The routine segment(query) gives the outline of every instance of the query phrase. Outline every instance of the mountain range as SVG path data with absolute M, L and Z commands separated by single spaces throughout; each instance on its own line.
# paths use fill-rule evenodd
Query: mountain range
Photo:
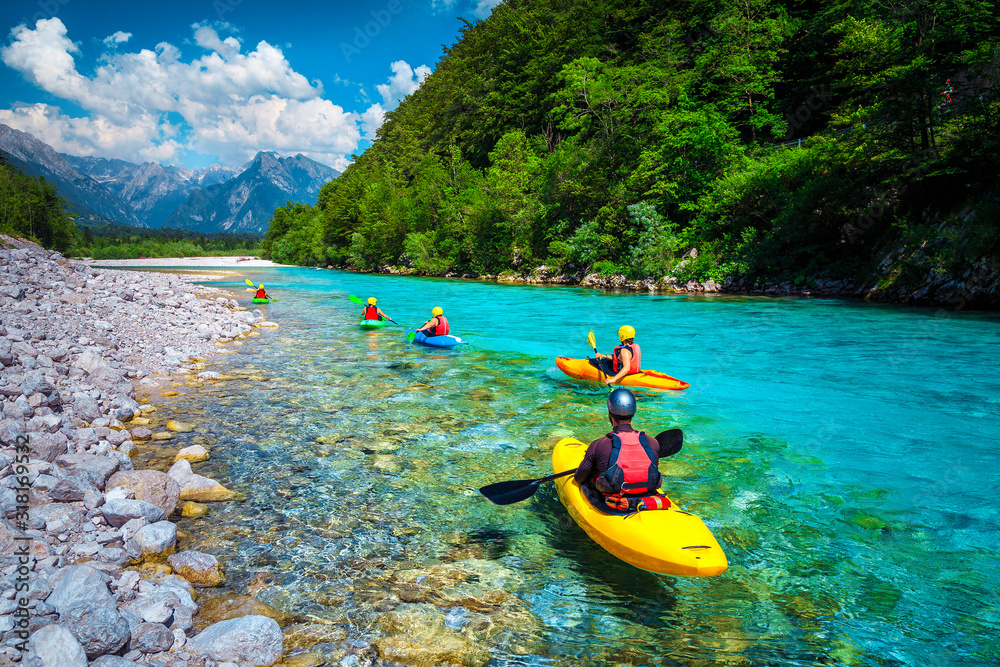
M 259 152 L 249 163 L 237 169 L 216 164 L 196 171 L 149 162 L 138 164 L 118 159 L 82 157 L 59 153 L 30 134 L 0 124 L 0 152 L 7 161 L 30 175 L 41 176 L 53 183 L 70 205 L 80 224 L 87 225 L 114 223 L 150 228 L 169 227 L 209 233 L 217 232 L 266 233 L 273 211 L 288 201 L 315 204 L 320 188 L 340 174 L 337 170 L 299 154 L 292 157 L 283 157 L 273 152 Z

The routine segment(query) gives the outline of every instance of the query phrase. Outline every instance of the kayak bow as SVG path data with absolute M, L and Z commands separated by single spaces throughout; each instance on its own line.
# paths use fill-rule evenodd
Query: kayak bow
M 681 576 L 711 576 L 723 573 L 728 567 L 726 556 L 718 542 L 699 517 L 680 510 L 672 501 L 668 509 L 642 511 L 625 516 L 603 511 L 591 502 L 573 476 L 565 476 L 555 481 L 559 498 L 577 524 L 596 542 L 614 556 L 638 568 L 657 573 Z M 552 454 L 553 470 L 560 471 L 574 469 L 582 463 L 587 446 L 575 438 L 564 438 L 557 443 Z

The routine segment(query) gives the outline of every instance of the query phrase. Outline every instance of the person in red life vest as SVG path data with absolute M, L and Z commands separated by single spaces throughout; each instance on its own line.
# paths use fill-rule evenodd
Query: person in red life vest
M 268 299 L 270 298 L 264 289 L 264 286 L 261 284 L 259 284 L 254 299 Z
M 624 511 L 635 510 L 641 501 L 646 501 L 646 505 L 657 504 L 661 507 L 668 500 L 656 493 L 662 479 L 658 468 L 660 448 L 657 440 L 632 427 L 631 421 L 636 411 L 636 399 L 628 389 L 616 388 L 607 399 L 608 415 L 612 430 L 604 436 L 593 441 L 589 446 L 573 477 L 581 486 L 598 491 L 610 507 Z M 657 507 L 642 507 L 651 510 Z
M 443 313 L 443 308 L 439 307 L 434 307 L 432 311 L 432 318 L 423 324 L 417 331 L 422 332 L 429 337 L 445 335 L 449 335 L 449 324 Z
M 624 325 L 619 330 L 620 345 L 615 348 L 611 355 L 597 353 L 598 364 L 602 359 L 610 362 L 610 377 L 605 378 L 605 383 L 609 386 L 617 383 L 627 375 L 634 374 L 640 372 L 641 351 L 639 345 L 634 342 L 635 330 L 632 326 Z M 607 370 L 607 365 L 602 363 L 602 370 Z
M 369 297 L 363 312 L 363 320 L 382 320 L 384 319 L 393 322 L 395 322 L 384 313 L 381 309 L 376 306 L 378 300 L 374 297 Z

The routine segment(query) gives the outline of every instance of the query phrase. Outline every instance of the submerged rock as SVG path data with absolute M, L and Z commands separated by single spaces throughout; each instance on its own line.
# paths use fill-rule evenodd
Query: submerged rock
M 202 502 L 221 501 L 231 500 L 237 498 L 238 494 L 226 488 L 216 481 L 206 477 L 193 473 L 189 460 L 180 459 L 166 473 L 177 482 L 180 487 L 180 499 L 185 500 L 193 500 Z
M 188 642 L 186 648 L 191 652 L 210 657 L 218 662 L 231 661 L 255 667 L 267 667 L 275 663 L 281 655 L 283 648 L 282 634 L 277 622 L 270 618 L 254 615 L 220 622 L 210 626 Z
M 167 557 L 168 564 L 180 575 L 196 586 L 207 587 L 219 586 L 226 580 L 218 561 L 214 556 L 196 551 L 183 551 Z

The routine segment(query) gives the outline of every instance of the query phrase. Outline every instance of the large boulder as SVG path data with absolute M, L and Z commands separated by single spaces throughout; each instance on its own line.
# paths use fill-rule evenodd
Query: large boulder
M 114 474 L 107 482 L 107 491 L 121 486 L 130 489 L 134 492 L 135 498 L 155 505 L 164 511 L 168 518 L 174 511 L 180 498 L 180 487 L 174 479 L 163 472 L 151 470 L 133 470 L 131 471 L 120 471 Z
M 210 657 L 219 662 L 235 662 L 256 667 L 267 667 L 275 663 L 282 654 L 283 644 L 280 627 L 275 620 L 263 616 L 251 615 L 213 624 L 189 641 L 185 648 L 191 652 Z
M 56 458 L 56 462 L 65 468 L 72 469 L 72 473 L 76 476 L 84 479 L 93 486 L 101 490 L 105 489 L 106 483 L 118 468 L 120 464 L 116 458 L 87 454 L 65 454 Z
M 176 525 L 167 521 L 160 521 L 142 527 L 125 543 L 125 549 L 132 558 L 138 560 L 154 559 L 172 553 L 176 545 L 177 531 Z
M 169 556 L 167 560 L 169 565 L 180 575 L 196 586 L 203 587 L 212 587 L 221 585 L 225 580 L 221 567 L 215 556 L 197 551 L 186 550 Z
M 192 500 L 202 502 L 231 500 L 237 497 L 236 493 L 226 488 L 215 480 L 193 473 L 190 462 L 184 459 L 175 462 L 166 473 L 177 482 L 180 487 L 180 500 Z
M 60 616 L 60 622 L 67 626 L 83 647 L 88 657 L 92 659 L 108 653 L 114 653 L 123 647 L 130 637 L 129 625 L 120 612 L 113 606 L 87 604 L 71 608 Z
M 142 500 L 113 498 L 108 500 L 100 509 L 108 523 L 116 528 L 120 527 L 132 519 L 143 517 L 150 523 L 156 523 L 167 518 L 163 509 L 151 503 Z
M 61 432 L 53 433 L 39 432 L 29 434 L 29 447 L 32 457 L 49 462 L 55 461 L 58 456 L 68 453 L 68 438 Z
M 28 650 L 21 664 L 25 667 L 87 667 L 88 663 L 86 653 L 83 647 L 68 629 L 60 625 L 51 624 L 40 628 L 33 632 L 28 642 Z
M 54 607 L 57 613 L 62 614 L 69 612 L 73 608 L 81 606 L 100 606 L 114 608 L 115 603 L 107 583 L 109 576 L 87 565 L 83 564 L 69 567 L 59 582 L 46 599 L 46 603 Z

